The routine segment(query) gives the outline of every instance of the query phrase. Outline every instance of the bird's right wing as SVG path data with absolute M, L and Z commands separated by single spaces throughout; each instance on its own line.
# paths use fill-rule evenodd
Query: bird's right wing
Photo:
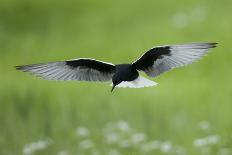
M 69 80 L 90 81 L 98 81 L 102 82 L 111 80 L 112 77 L 115 71 L 115 65 L 113 64 L 100 61 L 92 59 L 82 58 L 81 59 L 77 59 L 65 61 L 55 62 L 40 64 L 36 64 L 20 66 L 16 66 L 16 69 L 26 71 L 24 72 L 29 72 L 37 76 L 41 77 L 45 79 L 54 80 Z
M 209 49 L 212 48 L 216 47 L 216 43 L 190 43 L 192 44 L 173 45 L 161 46 L 155 47 L 146 52 L 142 57 L 132 64 L 134 68 L 145 72 L 148 76 L 155 77 L 161 74 L 174 68 L 183 66 L 189 64 L 198 60 L 203 56 L 206 55 Z

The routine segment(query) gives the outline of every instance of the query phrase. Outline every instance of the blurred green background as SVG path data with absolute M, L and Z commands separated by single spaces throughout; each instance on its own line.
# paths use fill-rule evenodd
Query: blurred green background
M 0 131 L 0 155 L 33 154 L 46 155 L 71 155 L 75 154 L 108 155 L 118 155 L 122 154 L 135 155 L 146 154 L 150 155 L 169 154 L 190 155 L 199 154 L 232 155 L 232 89 L 231 78 L 232 54 L 231 50 L 232 30 L 232 22 L 231 18 L 232 2 L 228 0 L 185 1 L 181 0 L 172 1 L 152 0 L 143 1 L 131 0 L 101 0 L 95 1 L 77 0 L 0 0 Z M 88 57 L 115 63 L 132 62 L 153 46 L 169 44 L 186 43 L 191 42 L 216 42 L 220 44 L 209 55 L 199 62 L 183 68 L 174 70 L 154 79 L 159 85 L 155 87 L 140 89 L 117 89 L 111 94 L 109 83 L 101 84 L 74 81 L 66 82 L 46 81 L 15 70 L 13 66 L 27 64 Z

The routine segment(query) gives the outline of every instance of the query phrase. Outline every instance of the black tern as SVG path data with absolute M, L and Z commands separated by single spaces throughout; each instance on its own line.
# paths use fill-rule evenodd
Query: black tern
M 208 50 L 215 47 L 217 43 L 191 43 L 189 44 L 170 45 L 160 46 L 154 47 L 149 50 L 137 60 L 135 62 L 126 64 L 120 64 L 114 65 L 114 64 L 87 58 L 82 58 L 64 61 L 60 61 L 47 63 L 35 64 L 19 66 L 16 66 L 16 69 L 31 73 L 42 78 L 52 80 L 69 80 L 88 81 L 101 82 L 112 81 L 112 86 L 111 93 L 115 87 L 120 87 L 139 88 L 153 86 L 157 84 L 155 82 L 143 77 L 139 75 L 139 71 L 143 71 L 150 77 L 155 77 L 174 68 L 181 67 L 192 63 L 198 60 L 203 56 L 207 54 Z

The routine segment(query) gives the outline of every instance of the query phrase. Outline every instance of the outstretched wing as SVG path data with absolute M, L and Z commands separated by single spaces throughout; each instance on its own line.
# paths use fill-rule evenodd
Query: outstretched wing
M 102 62 L 97 60 L 84 58 L 80 58 L 82 59 L 77 59 L 65 61 L 55 62 L 40 64 L 36 64 L 20 66 L 16 66 L 16 69 L 26 71 L 24 72 L 29 72 L 37 76 L 41 77 L 45 79 L 54 80 L 69 80 L 90 81 L 102 81 L 102 82 L 111 80 L 115 70 L 115 65 L 114 65 L 110 63 Z
M 216 47 L 216 43 L 190 43 L 192 44 L 173 45 L 161 46 L 155 47 L 146 52 L 143 56 L 133 63 L 133 67 L 134 67 L 139 70 L 144 71 L 148 76 L 155 77 L 163 73 L 172 69 L 173 68 L 180 67 L 189 64 L 198 60 L 203 56 L 207 54 L 208 50 L 208 49 Z

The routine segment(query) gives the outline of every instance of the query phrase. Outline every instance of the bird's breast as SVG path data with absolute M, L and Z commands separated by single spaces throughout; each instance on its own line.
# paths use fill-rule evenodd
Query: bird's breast
M 122 81 L 131 81 L 135 80 L 138 76 L 139 74 L 137 70 L 133 68 L 131 64 L 122 64 L 120 65 L 116 65 L 116 69 L 115 76 L 121 80 Z

